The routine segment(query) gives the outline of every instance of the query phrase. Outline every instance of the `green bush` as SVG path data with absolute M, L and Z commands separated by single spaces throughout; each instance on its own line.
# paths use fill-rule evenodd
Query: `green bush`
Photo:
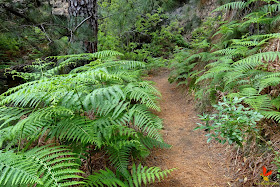
M 219 113 L 210 114 L 212 115 L 207 114 L 199 117 L 201 120 L 205 122 L 205 124 L 198 123 L 199 127 L 195 129 L 201 129 L 205 130 L 210 133 L 207 134 L 208 138 L 208 142 L 213 138 L 223 144 L 227 142 L 230 144 L 237 143 L 240 147 L 245 142 L 248 135 L 252 135 L 257 133 L 258 129 L 256 126 L 257 122 L 261 120 L 263 117 L 261 114 L 242 105 L 243 98 L 240 99 L 236 98 L 228 100 L 224 96 L 223 102 L 219 102 L 218 105 L 213 106 L 217 111 Z

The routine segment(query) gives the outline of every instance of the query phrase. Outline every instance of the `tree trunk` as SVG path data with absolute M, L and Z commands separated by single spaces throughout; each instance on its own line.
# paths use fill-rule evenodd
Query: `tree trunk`
M 68 11 L 70 16 L 78 17 L 79 16 L 85 18 L 91 17 L 90 18 L 89 20 L 88 20 L 93 32 L 94 42 L 89 42 L 87 41 L 85 42 L 87 46 L 86 47 L 88 52 L 97 52 L 98 40 L 98 7 L 97 0 L 68 0 L 69 6 Z

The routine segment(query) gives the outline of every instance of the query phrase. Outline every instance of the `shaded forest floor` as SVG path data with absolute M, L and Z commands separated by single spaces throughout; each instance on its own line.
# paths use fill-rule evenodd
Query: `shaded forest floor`
M 228 176 L 228 165 L 226 161 L 226 150 L 225 146 L 219 144 L 213 143 L 208 144 L 205 136 L 205 132 L 200 130 L 194 131 L 193 129 L 197 126 L 196 123 L 200 121 L 195 110 L 195 106 L 192 97 L 184 93 L 180 89 L 176 88 L 176 84 L 170 84 L 168 81 L 168 77 L 169 71 L 165 70 L 161 70 L 147 79 L 156 82 L 156 88 L 162 93 L 162 98 L 160 102 L 161 111 L 156 114 L 163 119 L 164 125 L 164 130 L 162 130 L 162 134 L 165 141 L 173 147 L 168 150 L 156 150 L 152 151 L 151 155 L 147 160 L 147 164 L 161 167 L 163 169 L 177 168 L 167 179 L 161 182 L 150 185 L 156 187 L 170 187 L 174 186 L 181 187 L 192 187 L 229 186 L 228 182 L 232 180 Z

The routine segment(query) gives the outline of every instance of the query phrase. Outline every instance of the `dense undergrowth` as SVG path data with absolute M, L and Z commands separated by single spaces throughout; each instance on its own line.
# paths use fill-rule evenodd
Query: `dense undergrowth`
M 236 159 L 239 158 L 239 164 L 234 163 L 237 171 L 236 180 L 251 186 L 257 180 L 261 181 L 259 174 L 263 166 L 273 169 L 272 181 L 276 182 L 280 171 L 279 152 L 280 95 L 279 91 L 280 81 L 279 64 L 280 60 L 279 43 L 280 45 L 279 21 L 280 2 L 268 0 L 253 0 L 249 1 L 236 1 L 222 5 L 213 11 L 216 15 L 208 18 L 196 29 L 192 33 L 192 38 L 189 49 L 178 48 L 174 56 L 173 70 L 170 76 L 170 82 L 176 81 L 180 84 L 187 85 L 199 101 L 199 107 L 205 114 L 200 118 L 206 122 L 197 127 L 207 131 L 208 140 L 214 139 L 223 143 L 227 142 L 236 146 L 237 152 Z M 214 104 L 214 108 L 210 107 Z M 208 114 L 212 111 L 213 114 Z
M 149 82 L 141 80 L 141 73 L 146 65 L 142 62 L 118 60 L 123 54 L 112 51 L 104 51 L 96 53 L 87 53 L 75 55 L 57 56 L 51 57 L 45 61 L 41 60 L 29 66 L 31 73 L 19 73 L 15 76 L 21 76 L 28 82 L 8 90 L 0 96 L 0 148 L 0 186 L 28 186 L 32 185 L 41 186 L 71 186 L 75 185 L 94 186 L 139 186 L 162 179 L 174 169 L 163 171 L 159 168 L 142 166 L 140 161 L 149 155 L 149 150 L 153 148 L 169 148 L 170 146 L 163 141 L 159 132 L 162 127 L 162 121 L 150 111 L 153 110 L 160 111 L 157 101 L 160 94 Z M 95 165 L 98 163 L 91 163 L 99 153 L 104 154 L 105 162 L 110 163 L 108 167 L 104 165 L 100 171 L 96 171 Z M 75 67 L 66 74 L 61 71 L 62 67 L 71 67 Z
M 84 17 L 69 17 L 53 15 L 50 4 L 25 1 L 14 3 L 10 0 L 0 1 L 1 10 L 0 39 L 0 69 L 16 64 L 25 64 L 18 72 L 14 69 L 6 70 L 10 76 L 22 78 L 27 83 L 11 88 L 0 96 L 0 185 L 5 186 L 69 186 L 73 185 L 98 186 L 138 186 L 160 180 L 174 169 L 162 171 L 157 167 L 146 167 L 141 164 L 152 148 L 170 148 L 161 138 L 159 131 L 162 127 L 162 121 L 150 111 L 160 109 L 156 101 L 160 95 L 150 82 L 141 80 L 143 69 L 155 69 L 172 64 L 172 70 L 169 80 L 180 85 L 187 85 L 198 101 L 198 109 L 203 113 L 200 117 L 203 122 L 197 128 L 207 131 L 208 141 L 214 140 L 231 145 L 237 151 L 233 152 L 235 175 L 233 180 L 249 185 L 262 181 L 260 174 L 261 168 L 265 166 L 273 171 L 270 182 L 279 182 L 280 165 L 279 146 L 280 100 L 280 67 L 280 35 L 279 30 L 280 12 L 280 2 L 275 0 L 230 1 L 214 10 L 212 16 L 205 18 L 200 26 L 193 31 L 189 43 L 185 42 L 182 35 L 186 30 L 177 19 L 165 12 L 183 1 L 158 0 L 154 1 L 99 1 L 99 13 L 98 48 L 101 52 L 87 53 L 87 44 L 91 42 L 93 33 L 87 22 L 80 24 Z M 189 29 L 195 28 L 199 21 L 194 16 Z M 201 6 L 207 4 L 207 0 L 189 2 Z M 96 157 L 102 157 L 102 164 L 97 163 Z M 25 14 L 14 14 L 18 9 Z M 166 60 L 173 55 L 171 61 Z

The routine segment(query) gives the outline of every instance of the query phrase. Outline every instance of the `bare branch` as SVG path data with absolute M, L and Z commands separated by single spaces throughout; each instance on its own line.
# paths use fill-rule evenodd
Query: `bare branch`
M 44 33 L 46 37 L 49 41 L 49 44 L 53 42 L 50 38 L 46 32 L 44 26 L 43 28 L 43 24 L 39 25 L 41 26 L 42 30 Z
M 92 15 L 86 18 L 75 27 L 72 31 L 73 33 L 84 23 L 92 17 Z

